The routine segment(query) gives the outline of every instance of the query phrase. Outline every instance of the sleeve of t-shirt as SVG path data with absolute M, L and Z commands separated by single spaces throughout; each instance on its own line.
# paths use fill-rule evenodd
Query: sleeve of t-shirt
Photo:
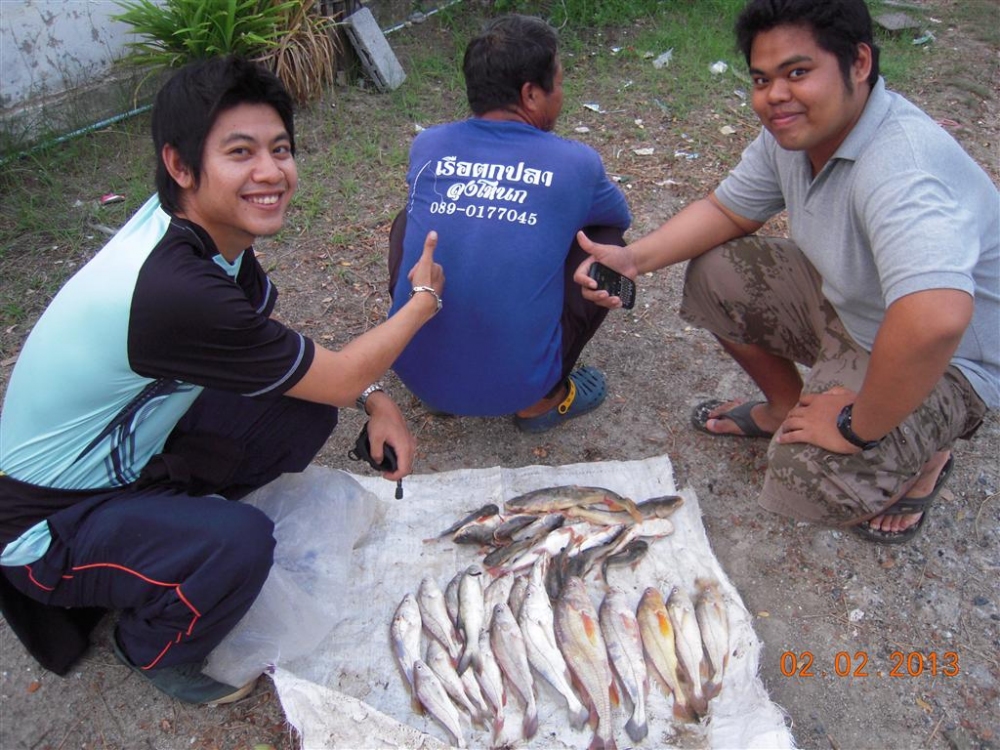
M 592 203 L 589 213 L 583 226 L 608 226 L 615 227 L 625 230 L 631 225 L 632 216 L 626 199 L 622 191 L 608 176 L 605 168 L 597 152 L 587 147 L 595 180 Z
M 950 288 L 976 294 L 973 273 L 981 248 L 974 218 L 969 210 L 938 177 L 915 166 L 897 163 L 896 169 L 888 170 L 866 163 L 855 182 L 857 188 L 852 196 L 853 209 L 865 230 L 878 271 L 886 307 L 905 295 L 930 289 Z
M 128 344 L 130 367 L 144 377 L 173 379 L 206 387 L 233 391 L 247 396 L 280 395 L 300 381 L 311 364 L 315 349 L 311 340 L 269 317 L 276 296 L 266 276 L 255 261 L 241 271 L 236 282 L 211 261 L 190 257 L 167 268 L 152 266 L 144 270 L 138 282 L 130 313 Z
M 754 221 L 765 222 L 786 207 L 776 161 L 774 157 L 777 146 L 764 130 L 758 136 L 743 152 L 740 161 L 716 188 L 715 195 L 724 206 L 738 215 Z

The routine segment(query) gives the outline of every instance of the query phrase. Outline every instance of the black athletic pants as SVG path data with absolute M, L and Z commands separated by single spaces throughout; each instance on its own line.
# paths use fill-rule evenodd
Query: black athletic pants
M 94 494 L 48 517 L 53 542 L 44 557 L 28 565 L 2 568 L 9 585 L 0 594 L 4 614 L 17 634 L 42 665 L 63 674 L 84 651 L 88 641 L 77 632 L 71 647 L 59 642 L 60 627 L 69 626 L 64 608 L 120 610 L 116 636 L 132 663 L 147 669 L 200 662 L 242 618 L 263 586 L 273 561 L 273 524 L 261 511 L 234 500 L 286 473 L 302 471 L 324 444 L 337 422 L 337 409 L 286 397 L 268 400 L 250 399 L 218 391 L 205 391 L 173 431 L 162 455 L 153 458 L 136 485 L 117 491 Z

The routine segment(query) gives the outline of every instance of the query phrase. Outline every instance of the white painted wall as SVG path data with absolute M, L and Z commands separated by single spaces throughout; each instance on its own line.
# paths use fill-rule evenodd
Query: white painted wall
M 133 38 L 125 24 L 111 20 L 111 16 L 120 13 L 122 9 L 111 0 L 0 0 L 0 110 L 14 110 L 37 98 L 48 98 L 69 89 L 90 83 L 108 72 L 113 62 L 125 54 L 125 43 Z

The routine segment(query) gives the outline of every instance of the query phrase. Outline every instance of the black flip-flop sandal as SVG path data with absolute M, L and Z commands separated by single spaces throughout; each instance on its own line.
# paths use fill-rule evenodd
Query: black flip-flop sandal
M 901 544 L 909 542 L 917 536 L 923 527 L 928 516 L 932 505 L 940 493 L 953 469 L 953 457 L 950 456 L 936 479 L 934 488 L 929 495 L 917 498 L 903 498 L 879 514 L 892 516 L 899 515 L 921 513 L 920 519 L 914 524 L 903 531 L 893 532 L 888 532 L 872 528 L 867 521 L 850 527 L 850 531 L 857 536 L 865 540 L 883 544 Z
M 743 434 L 739 435 L 732 433 L 721 433 L 710 431 L 706 425 L 710 412 L 726 402 L 716 399 L 711 399 L 698 404 L 692 412 L 691 421 L 693 426 L 698 430 L 717 437 L 724 437 L 771 438 L 774 434 L 759 427 L 751 416 L 751 411 L 756 405 L 766 403 L 762 401 L 748 401 L 738 405 L 724 413 L 717 415 L 714 419 L 728 419 L 737 425 Z

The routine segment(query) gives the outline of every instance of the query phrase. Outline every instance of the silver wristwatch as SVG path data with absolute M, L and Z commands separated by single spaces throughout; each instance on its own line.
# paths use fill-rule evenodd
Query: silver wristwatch
M 361 411 L 366 412 L 366 404 L 369 397 L 376 391 L 385 391 L 383 384 L 377 381 L 376 381 L 363 390 L 356 400 L 356 407 Z

